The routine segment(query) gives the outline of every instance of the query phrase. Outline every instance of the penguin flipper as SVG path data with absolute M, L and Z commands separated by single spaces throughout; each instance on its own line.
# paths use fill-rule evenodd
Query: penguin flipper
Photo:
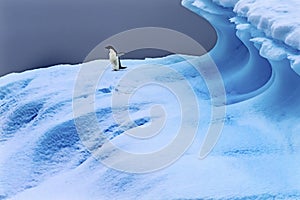
M 124 66 L 120 66 L 119 69 L 126 69 L 128 67 Z

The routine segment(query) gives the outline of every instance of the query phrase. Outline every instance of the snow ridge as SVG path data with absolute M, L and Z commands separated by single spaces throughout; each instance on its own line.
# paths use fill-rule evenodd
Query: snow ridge
M 255 96 L 268 90 L 269 95 L 267 99 L 273 99 L 272 104 L 276 102 L 281 102 L 290 90 L 299 91 L 299 71 L 300 51 L 294 45 L 300 40 L 296 40 L 288 45 L 283 40 L 291 35 L 296 34 L 300 24 L 296 22 L 299 17 L 296 12 L 295 9 L 299 3 L 292 1 L 286 2 L 272 1 L 273 5 L 269 1 L 251 0 L 239 0 L 235 5 L 228 7 L 220 6 L 225 1 L 219 1 L 215 5 L 212 0 L 184 0 L 183 5 L 209 20 L 216 30 L 219 38 L 215 47 L 210 53 L 223 74 L 225 82 L 225 86 L 229 95 L 229 103 L 247 99 Z M 298 95 L 294 95 L 293 99 L 285 100 L 287 107 L 293 109 L 292 105 L 296 104 L 300 97 Z M 237 87 L 241 85 L 252 85 L 247 91 L 243 91 Z M 229 74 L 239 71 L 241 76 L 236 78 Z M 293 17 L 297 20 L 293 23 L 287 22 Z M 211 12 L 211 10 L 218 10 L 218 12 Z M 234 90 L 233 96 L 229 93 Z M 227 58 L 223 57 L 227 54 Z M 286 28 L 293 26 L 292 28 Z M 234 37 L 235 33 L 237 37 Z
M 236 13 L 235 18 L 244 18 L 244 21 L 240 20 L 234 20 L 237 24 L 237 28 L 241 27 L 242 24 L 251 26 L 252 28 L 251 33 L 253 37 L 251 41 L 258 44 L 256 45 L 260 50 L 261 55 L 272 60 L 277 59 L 282 59 L 280 60 L 288 59 L 292 68 L 296 73 L 300 74 L 300 17 L 299 13 L 300 2 L 296 0 L 283 1 L 277 0 L 263 1 L 265 0 L 214 0 L 212 1 L 224 7 L 232 7 L 234 13 Z M 195 3 L 202 2 L 197 0 Z
M 83 93 L 73 96 L 74 86 L 81 68 L 95 69 L 101 66 L 107 67 L 108 60 L 98 60 L 78 65 L 62 65 L 16 74 L 11 74 L 0 78 L 0 199 L 44 199 L 73 200 L 92 199 L 232 199 L 300 199 L 300 185 L 299 155 L 300 149 L 299 124 L 300 80 L 297 67 L 298 49 L 284 42 L 295 30 L 272 21 L 271 17 L 264 20 L 262 16 L 255 17 L 257 13 L 263 13 L 258 4 L 269 3 L 258 0 L 195 0 L 184 0 L 183 5 L 210 21 L 217 31 L 218 39 L 216 46 L 206 55 L 199 57 L 174 55 L 163 58 L 140 60 L 123 60 L 128 70 L 113 72 L 108 67 L 94 93 L 89 93 L 83 87 Z M 126 93 L 133 90 L 137 80 L 131 79 L 119 87 L 120 79 L 132 70 L 138 69 L 143 65 L 150 66 L 148 73 L 139 73 L 140 78 L 149 78 L 150 74 L 154 81 L 164 82 L 181 85 L 182 81 L 187 81 L 196 95 L 200 112 L 200 122 L 186 121 L 186 134 L 190 134 L 189 129 L 197 126 L 197 133 L 193 143 L 180 159 L 173 164 L 156 172 L 143 174 L 126 173 L 109 168 L 97 160 L 83 144 L 76 128 L 73 114 L 72 99 L 90 99 L 94 105 L 97 121 L 106 138 L 128 151 L 133 151 L 141 153 L 152 152 L 162 148 L 172 140 L 181 120 L 180 102 L 176 101 L 176 95 L 166 92 L 166 88 L 161 88 L 151 84 L 138 89 L 127 104 L 111 106 L 112 93 Z M 189 61 L 200 67 L 207 66 L 207 58 L 212 58 L 218 67 L 223 78 L 228 99 L 226 116 L 219 120 L 224 122 L 224 128 L 219 141 L 208 157 L 202 160 L 198 160 L 199 150 L 208 127 L 211 123 L 210 102 L 211 96 L 203 79 Z M 162 133 L 148 140 L 136 140 L 124 133 L 128 130 L 147 127 L 152 121 L 161 118 L 159 113 L 154 116 L 150 114 L 150 108 L 157 104 L 162 105 L 167 113 L 167 118 Z M 112 115 L 113 110 L 120 114 L 130 114 L 130 121 L 116 121 Z M 175 72 L 164 74 L 154 69 L 155 65 L 164 65 Z M 284 10 L 293 6 L 281 3 L 281 8 L 274 13 L 281 13 L 283 18 L 290 13 Z M 87 132 L 86 138 L 102 142 L 102 137 L 97 136 L 90 138 Z M 87 120 L 84 125 L 89 128 L 91 122 Z M 263 7 L 270 13 L 274 12 L 271 8 Z M 110 154 L 100 154 L 105 160 Z M 275 32 L 263 30 L 274 27 Z M 82 115 L 87 115 L 86 110 L 82 108 Z M 186 100 L 191 100 L 190 96 L 185 96 Z M 184 112 L 194 112 L 188 109 Z M 99 144 L 99 150 L 104 148 Z

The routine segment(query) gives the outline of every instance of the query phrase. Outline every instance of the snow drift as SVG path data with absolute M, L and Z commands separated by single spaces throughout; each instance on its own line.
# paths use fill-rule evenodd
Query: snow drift
M 199 148 L 204 138 L 206 130 L 210 123 L 210 94 L 202 77 L 198 75 L 189 62 L 191 60 L 201 66 L 207 57 L 190 57 L 175 55 L 157 59 L 135 60 L 127 60 L 123 63 L 133 69 L 137 69 L 142 65 L 162 64 L 176 70 L 176 74 L 164 74 L 151 70 L 152 76 L 161 81 L 178 83 L 182 80 L 178 75 L 188 82 L 195 92 L 200 110 L 200 119 L 198 124 L 190 123 L 190 127 L 198 126 L 196 138 L 184 155 L 172 165 L 153 173 L 139 174 L 125 173 L 108 168 L 95 159 L 82 143 L 75 127 L 72 106 L 73 90 L 77 75 L 81 67 L 107 66 L 107 61 L 99 60 L 74 66 L 64 65 L 30 71 L 18 74 L 10 74 L 0 79 L 0 199 L 197 199 L 201 198 L 228 199 L 245 198 L 258 199 L 300 199 L 300 171 L 298 166 L 300 145 L 299 106 L 300 91 L 299 62 L 299 15 L 296 10 L 299 3 L 292 0 L 283 2 L 278 0 L 267 1 L 259 0 L 184 0 L 183 5 L 194 12 L 206 18 L 216 29 L 219 41 L 209 54 L 218 67 L 223 78 L 227 95 L 227 113 L 223 120 L 225 124 L 222 135 L 213 151 L 203 160 L 198 159 Z M 119 81 L 128 71 L 123 71 L 116 73 L 107 70 L 97 88 L 95 96 L 95 110 L 98 122 L 101 126 L 106 137 L 129 151 L 150 152 L 163 147 L 173 138 L 180 121 L 180 107 L 173 94 L 163 88 L 153 84 L 137 90 L 128 106 L 116 108 L 121 112 L 128 111 L 134 124 L 117 124 L 112 116 L 111 96 L 116 89 Z M 147 126 L 160 115 L 150 116 L 149 109 L 156 104 L 163 105 L 168 117 L 160 135 L 148 141 L 130 138 L 124 134 L 128 130 Z M 88 98 L 90 94 L 83 94 L 80 98 Z M 126 91 L 132 88 L 122 88 Z

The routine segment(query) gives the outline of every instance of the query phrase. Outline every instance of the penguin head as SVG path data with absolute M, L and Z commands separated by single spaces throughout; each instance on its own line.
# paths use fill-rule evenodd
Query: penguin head
M 105 49 L 112 50 L 117 53 L 117 52 L 114 47 L 109 45 L 110 46 L 106 46 Z

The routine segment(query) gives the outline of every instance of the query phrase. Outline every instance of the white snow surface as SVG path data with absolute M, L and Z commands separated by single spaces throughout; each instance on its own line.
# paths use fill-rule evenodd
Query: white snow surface
M 300 51 L 300 40 L 299 42 L 300 34 L 300 19 L 299 12 L 300 2 L 296 0 L 290 0 L 286 1 L 274 0 L 265 1 L 261 0 L 240 0 L 235 4 L 234 10 L 239 16 L 246 17 L 248 21 L 258 29 L 263 31 L 267 36 L 279 41 L 281 41 L 290 46 Z
M 240 0 L 213 0 L 213 2 L 225 7 L 232 7 Z
M 225 0 L 184 0 L 183 5 L 192 11 L 206 18 L 216 29 L 219 38 L 216 46 L 206 55 L 199 57 L 173 55 L 162 58 L 139 60 L 125 60 L 121 62 L 129 68 L 115 73 L 108 67 L 98 84 L 94 94 L 84 93 L 74 98 L 87 99 L 94 95 L 95 110 L 99 125 L 107 138 L 112 142 L 127 151 L 143 153 L 151 152 L 162 148 L 174 138 L 181 122 L 181 116 L 193 111 L 186 109 L 181 110 L 176 97 L 183 94 L 175 94 L 162 85 L 166 82 L 179 86 L 183 81 L 188 82 L 196 96 L 200 112 L 199 123 L 189 123 L 185 121 L 186 134 L 190 134 L 191 129 L 197 127 L 196 137 L 191 145 L 177 161 L 164 168 L 150 173 L 140 174 L 117 171 L 104 165 L 92 155 L 79 137 L 74 121 L 73 104 L 73 93 L 79 70 L 83 68 L 93 69 L 86 79 L 93 75 L 93 70 L 108 65 L 108 60 L 99 60 L 77 65 L 61 65 L 0 77 L 0 199 L 36 200 L 41 199 L 75 200 L 136 199 L 289 199 L 300 199 L 300 170 L 299 166 L 300 140 L 299 114 L 300 110 L 300 70 L 299 47 L 296 40 L 293 36 L 298 28 L 297 1 Z M 227 96 L 226 115 L 221 120 L 225 122 L 222 134 L 212 152 L 205 159 L 199 160 L 199 150 L 211 121 L 211 97 L 203 77 L 199 75 L 191 63 L 200 68 L 204 66 L 208 58 L 212 58 L 222 74 Z M 151 108 L 158 105 L 163 107 L 167 117 L 160 133 L 147 140 L 130 137 L 124 132 L 140 128 L 147 128 L 153 121 L 162 118 L 161 114 L 151 115 Z M 127 105 L 112 106 L 111 99 L 114 93 L 126 93 L 135 91 Z M 127 80 L 123 86 L 118 82 L 132 71 L 140 69 L 144 66 L 149 66 L 147 73 L 140 73 L 138 77 Z M 133 123 L 118 123 L 112 115 L 113 110 L 119 113 L 128 112 Z M 155 69 L 155 65 L 162 65 L 175 71 L 173 73 L 163 73 Z M 135 88 L 142 79 L 151 80 L 151 84 Z M 185 100 L 192 100 L 192 96 L 185 96 Z M 289 24 L 294 26 L 288 30 Z M 86 114 L 82 108 L 82 115 Z
M 133 120 L 141 127 L 150 123 L 149 106 L 160 104 L 165 108 L 168 117 L 165 126 L 158 136 L 148 141 L 129 138 L 121 132 L 125 129 L 134 129 L 134 127 L 122 127 L 114 122 L 111 116 L 110 100 L 119 80 L 130 71 L 138 68 L 142 65 L 164 64 L 182 74 L 191 85 L 196 93 L 201 113 L 197 135 L 191 147 L 180 159 L 170 166 L 155 172 L 143 174 L 134 174 L 116 171 L 105 166 L 91 155 L 79 139 L 72 118 L 72 92 L 78 71 L 82 66 L 91 68 L 103 65 L 107 65 L 108 61 L 100 60 L 74 66 L 66 65 L 31 71 L 19 74 L 12 74 L 1 78 L 1 123 L 0 190 L 2 199 L 79 199 L 182 199 L 205 198 L 269 198 L 278 197 L 287 198 L 300 197 L 299 189 L 300 172 L 298 166 L 300 145 L 298 117 L 292 114 L 278 120 L 279 111 L 273 117 L 257 109 L 254 102 L 261 102 L 261 98 L 257 97 L 248 102 L 242 102 L 228 106 L 223 133 L 214 150 L 206 159 L 200 161 L 198 153 L 210 120 L 210 97 L 201 76 L 196 76 L 192 66 L 188 62 L 177 56 L 170 56 L 165 58 L 140 61 L 123 61 L 131 70 L 113 72 L 108 68 L 98 86 L 96 94 L 96 111 L 100 125 L 109 138 L 115 143 L 128 151 L 143 152 L 150 152 L 163 147 L 174 135 L 180 121 L 179 105 L 173 94 L 161 87 L 151 84 L 137 91 L 132 98 L 129 111 Z M 178 82 L 176 74 L 163 74 L 159 71 L 151 70 L 159 80 Z M 204 61 L 202 57 L 192 59 L 201 66 Z M 146 78 L 148 74 L 139 74 Z
M 233 18 L 244 18 L 244 20 L 232 20 L 240 24 L 250 24 L 255 30 L 248 31 L 252 33 L 253 40 L 251 41 L 258 43 L 264 47 L 261 52 L 262 56 L 274 59 L 273 52 L 275 47 L 276 54 L 280 48 L 280 57 L 288 58 L 291 63 L 291 67 L 300 75 L 300 68 L 299 64 L 300 56 L 300 17 L 299 13 L 300 1 L 296 0 L 289 0 L 285 1 L 275 0 L 267 0 L 269 1 L 261 0 L 211 0 L 215 3 L 224 7 L 232 8 L 236 16 Z M 203 7 L 205 0 L 195 0 L 194 5 L 200 8 Z M 275 59 L 279 58 L 275 55 Z M 266 39 L 261 40 L 262 37 Z M 270 42 L 272 47 L 270 49 Z

